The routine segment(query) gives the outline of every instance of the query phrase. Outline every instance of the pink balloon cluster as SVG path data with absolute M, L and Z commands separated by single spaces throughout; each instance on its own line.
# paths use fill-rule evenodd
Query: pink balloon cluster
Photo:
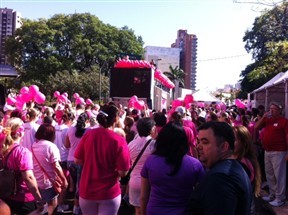
M 71 103 L 69 99 L 68 98 L 68 93 L 66 92 L 65 91 L 62 95 L 59 91 L 55 91 L 53 95 L 54 95 L 55 98 L 57 98 L 57 102 L 60 103 Z
M 178 98 L 178 99 L 172 101 L 172 109 L 174 109 L 180 106 L 185 106 L 186 109 L 189 109 L 194 101 L 193 95 L 191 94 L 187 94 L 184 98 L 183 100 Z
M 141 110 L 145 107 L 145 102 L 142 100 L 138 100 L 138 97 L 135 95 L 133 95 L 129 100 L 128 106 L 136 109 Z
M 160 82 L 166 87 L 170 89 L 174 88 L 175 86 L 173 82 L 165 75 L 159 70 L 156 70 L 154 73 L 154 78 Z
M 114 67 L 117 68 L 151 68 L 151 64 L 147 61 L 141 60 L 127 60 L 123 59 L 118 61 L 117 61 Z
M 30 87 L 25 86 L 20 89 L 20 94 L 15 97 L 8 97 L 6 101 L 7 104 L 12 106 L 16 106 L 17 109 L 22 110 L 25 108 L 25 104 L 31 101 L 33 101 L 39 104 L 43 104 L 44 103 L 46 99 L 45 95 L 41 92 L 39 91 L 39 87 L 35 85 L 28 86 Z

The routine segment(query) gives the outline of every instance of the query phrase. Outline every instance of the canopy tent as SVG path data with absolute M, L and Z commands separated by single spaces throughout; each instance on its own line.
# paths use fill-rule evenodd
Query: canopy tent
M 219 102 L 221 101 L 214 96 L 205 90 L 199 90 L 197 91 L 192 94 L 194 99 L 194 101 L 209 102 Z
M 282 104 L 284 108 L 284 112 L 286 117 L 288 116 L 288 112 L 286 109 L 288 106 L 288 70 L 284 73 L 282 72 L 278 74 L 271 79 L 263 85 L 257 89 L 251 92 L 250 94 L 254 95 L 254 103 L 256 108 L 260 105 L 264 105 L 266 110 L 268 110 L 269 106 L 269 105 L 273 100 Z

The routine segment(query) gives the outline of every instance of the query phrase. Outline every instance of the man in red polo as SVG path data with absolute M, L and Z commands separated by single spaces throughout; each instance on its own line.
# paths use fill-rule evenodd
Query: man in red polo
M 275 206 L 281 206 L 285 203 L 286 195 L 285 196 L 286 188 L 286 159 L 288 159 L 288 120 L 281 115 L 282 110 L 282 106 L 276 102 L 272 102 L 270 106 L 270 110 L 264 114 L 262 118 L 256 123 L 255 128 L 258 130 L 264 127 L 262 141 L 263 147 L 265 151 L 265 170 L 267 181 L 269 188 L 269 195 L 262 198 L 270 203 L 270 205 Z

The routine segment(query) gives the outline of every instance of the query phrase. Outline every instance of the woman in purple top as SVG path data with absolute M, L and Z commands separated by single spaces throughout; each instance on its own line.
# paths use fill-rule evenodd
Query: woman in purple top
M 191 156 L 187 155 L 188 147 L 187 138 L 184 129 L 180 124 L 174 122 L 170 122 L 163 127 L 158 135 L 156 142 L 156 149 L 154 153 L 148 157 L 141 171 L 141 209 L 143 215 L 163 214 L 168 215 L 183 214 L 188 203 L 189 197 L 194 188 L 202 179 L 205 173 L 204 169 L 199 161 Z

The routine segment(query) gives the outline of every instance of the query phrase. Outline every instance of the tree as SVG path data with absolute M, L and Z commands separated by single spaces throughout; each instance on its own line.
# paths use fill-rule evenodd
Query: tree
M 247 66 L 245 70 L 241 72 L 242 81 L 241 79 L 242 94 L 250 92 L 262 85 L 278 73 L 286 71 L 288 67 L 287 61 L 288 59 L 287 55 L 288 27 L 288 3 L 284 1 L 281 5 L 276 5 L 270 10 L 266 10 L 261 16 L 256 18 L 254 22 L 251 30 L 246 31 L 243 41 L 246 42 L 245 46 L 246 52 L 251 52 L 255 62 Z
M 174 69 L 170 64 L 169 69 L 170 70 L 169 72 L 165 71 L 164 74 L 165 75 L 175 84 L 175 88 L 173 88 L 173 97 L 175 100 L 175 90 L 179 91 L 179 87 L 184 88 L 184 82 L 185 72 L 177 66 Z M 178 97 L 178 92 L 177 95 Z
M 115 58 L 117 54 L 122 52 L 140 55 L 144 53 L 142 38 L 135 35 L 133 30 L 127 27 L 117 28 L 108 24 L 106 25 L 95 16 L 88 13 L 80 14 L 75 13 L 69 15 L 61 14 L 57 14 L 47 20 L 41 19 L 34 21 L 27 19 L 23 20 L 23 26 L 17 30 L 15 36 L 8 39 L 6 49 L 9 61 L 17 69 L 20 74 L 19 80 L 24 83 L 35 82 L 39 83 L 39 85 L 48 90 L 51 83 L 49 79 L 52 79 L 58 83 L 55 78 L 60 78 L 64 83 L 63 85 L 67 86 L 68 78 L 64 78 L 64 75 L 72 79 L 77 74 L 83 82 L 80 83 L 74 79 L 79 85 L 85 85 L 87 80 L 82 77 L 90 78 L 84 74 L 92 71 L 96 74 L 98 71 L 98 77 L 100 70 L 103 75 L 109 75 L 109 71 L 114 65 Z M 85 87 L 86 90 L 90 90 L 91 97 L 95 97 L 90 87 Z M 92 84 L 95 88 L 99 83 L 99 81 Z M 103 92 L 108 90 L 108 88 L 103 88 Z M 77 88 L 70 88 L 76 90 Z M 107 87 L 109 86 L 102 83 Z

